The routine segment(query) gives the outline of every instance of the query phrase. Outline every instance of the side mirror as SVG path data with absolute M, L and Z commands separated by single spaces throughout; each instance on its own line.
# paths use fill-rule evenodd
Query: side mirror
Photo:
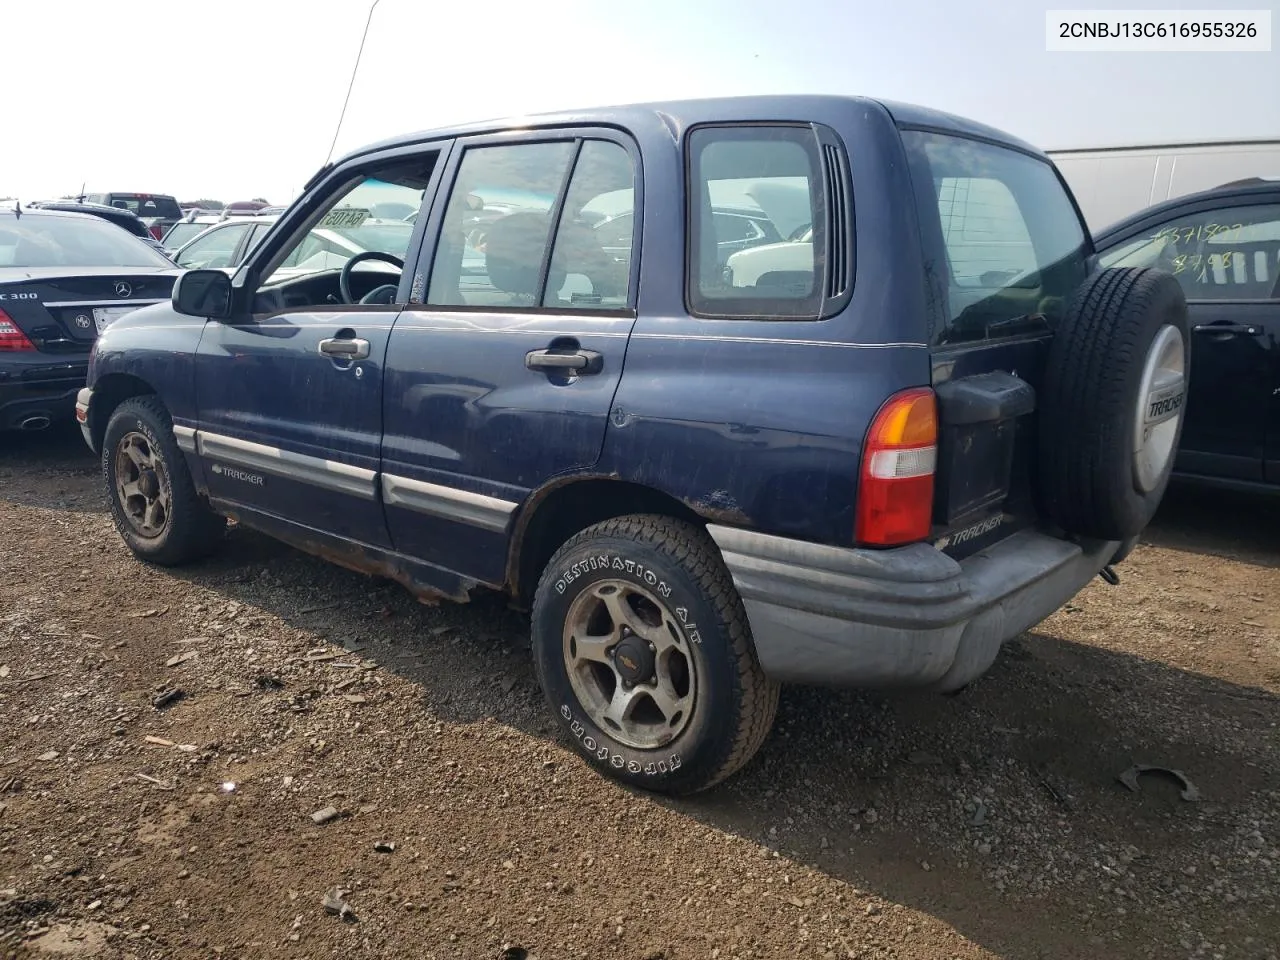
M 178 277 L 172 290 L 171 298 L 173 309 L 181 314 L 218 320 L 228 319 L 231 315 L 232 287 L 230 275 L 220 270 L 198 269 L 187 271 Z

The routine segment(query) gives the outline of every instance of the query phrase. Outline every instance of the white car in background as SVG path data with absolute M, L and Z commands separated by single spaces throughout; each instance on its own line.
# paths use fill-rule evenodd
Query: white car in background
M 758 287 L 763 278 L 766 286 L 786 285 L 792 283 L 811 283 L 815 273 L 812 228 L 808 226 L 797 231 L 793 239 L 754 247 L 731 254 L 727 259 L 724 274 L 726 285 L 733 287 Z

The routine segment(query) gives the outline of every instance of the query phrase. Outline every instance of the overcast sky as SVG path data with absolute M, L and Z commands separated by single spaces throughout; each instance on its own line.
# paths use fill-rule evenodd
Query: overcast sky
M 443 3 L 438 0 L 379 0 L 336 153 L 385 136 L 461 121 L 577 106 L 723 94 L 814 92 L 864 94 L 922 103 L 982 120 L 1050 148 L 1227 138 L 1280 137 L 1280 52 L 1240 54 L 1086 54 L 1045 52 L 1045 9 L 1088 5 L 1011 0 L 538 0 Z M 289 201 L 327 156 L 369 8 L 369 0 L 0 0 L 4 85 L 0 194 L 35 199 L 78 191 L 137 190 L 227 201 L 262 196 L 277 204 Z M 1274 28 L 1280 30 L 1278 2 L 1129 2 L 1095 8 L 1271 9 Z

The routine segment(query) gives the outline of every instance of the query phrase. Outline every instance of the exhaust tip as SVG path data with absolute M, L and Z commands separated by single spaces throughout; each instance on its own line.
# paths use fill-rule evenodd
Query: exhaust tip
M 51 423 L 49 416 L 39 415 L 35 415 L 27 418 L 21 421 L 20 428 L 25 431 L 33 431 L 47 429 Z

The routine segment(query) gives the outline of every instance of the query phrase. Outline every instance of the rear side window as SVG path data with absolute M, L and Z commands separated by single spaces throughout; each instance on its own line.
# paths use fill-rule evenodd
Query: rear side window
M 689 211 L 687 295 L 691 312 L 702 317 L 816 319 L 822 315 L 827 292 L 825 240 L 828 228 L 823 145 L 813 127 L 784 125 L 701 127 L 692 131 L 688 140 Z
M 464 153 L 443 219 L 427 297 L 428 305 L 485 307 L 493 309 L 559 309 L 614 310 L 628 307 L 635 217 L 635 168 L 628 150 L 613 141 L 585 139 L 471 147 Z
M 926 278 L 936 301 L 934 343 L 988 338 L 1021 329 L 1024 322 L 1056 325 L 1086 272 L 1086 236 L 1073 206 L 1050 163 L 1013 150 L 956 136 L 904 130 L 903 140 L 907 150 L 923 237 Z

